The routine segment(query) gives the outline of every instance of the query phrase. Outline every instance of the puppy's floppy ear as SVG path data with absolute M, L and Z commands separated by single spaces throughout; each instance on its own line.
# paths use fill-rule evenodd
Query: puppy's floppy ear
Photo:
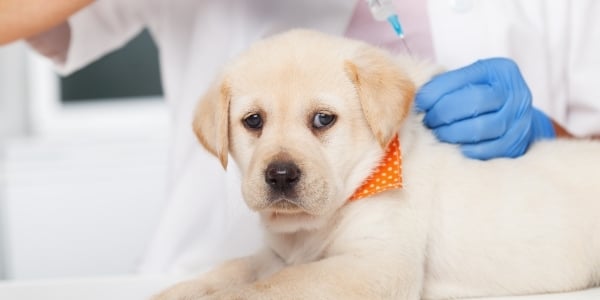
M 220 79 L 213 83 L 208 89 L 205 95 L 201 97 L 200 101 L 196 109 L 193 122 L 193 129 L 199 141 L 209 152 L 218 157 L 224 169 L 226 169 L 228 161 L 229 127 L 229 106 L 231 95 L 230 88 L 226 80 Z
M 411 108 L 416 88 L 412 81 L 401 71 L 400 67 L 388 54 L 381 50 L 370 46 L 361 46 L 352 59 L 345 62 L 345 70 L 351 80 L 355 85 L 365 117 L 371 129 L 381 146 L 385 147 L 400 127 L 402 122 Z

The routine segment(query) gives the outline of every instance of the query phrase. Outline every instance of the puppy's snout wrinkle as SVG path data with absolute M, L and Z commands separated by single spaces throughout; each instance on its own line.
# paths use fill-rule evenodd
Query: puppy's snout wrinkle
M 298 182 L 300 178 L 301 174 L 300 169 L 293 162 L 283 161 L 277 161 L 269 164 L 265 172 L 265 180 L 268 185 L 274 190 L 284 192 L 291 190 Z

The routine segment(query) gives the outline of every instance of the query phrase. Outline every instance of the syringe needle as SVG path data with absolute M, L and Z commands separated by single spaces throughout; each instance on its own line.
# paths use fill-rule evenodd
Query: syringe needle
M 402 37 L 401 39 L 402 43 L 407 51 L 407 53 L 410 54 L 408 55 L 412 57 L 413 56 L 411 51 L 405 39 Z

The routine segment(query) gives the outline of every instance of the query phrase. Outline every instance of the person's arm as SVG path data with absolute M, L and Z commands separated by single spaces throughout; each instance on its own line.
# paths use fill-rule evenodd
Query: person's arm
M 0 0 L 0 44 L 20 39 L 24 39 L 29 45 L 39 53 L 51 59 L 55 64 L 55 70 L 62 75 L 67 75 L 85 66 L 106 54 L 122 46 L 144 28 L 146 20 L 155 20 L 161 11 L 154 9 L 153 1 L 145 0 L 104 0 L 100 1 L 86 0 Z
M 24 38 L 30 38 L 66 22 L 69 17 L 82 8 L 93 2 L 93 0 L 54 0 L 50 1 L 44 0 L 0 0 L 0 29 L 0 46 Z
M 577 138 L 562 126 L 553 120 L 551 120 L 552 124 L 553 127 L 557 138 Z M 587 138 L 594 140 L 600 140 L 600 135 L 594 135 L 586 137 Z
M 574 136 L 563 127 L 555 121 L 551 120 L 552 124 L 553 127 L 557 138 L 574 138 Z

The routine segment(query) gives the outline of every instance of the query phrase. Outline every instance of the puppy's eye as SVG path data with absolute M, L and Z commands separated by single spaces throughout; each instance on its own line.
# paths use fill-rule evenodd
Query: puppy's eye
M 335 122 L 336 118 L 336 116 L 335 115 L 321 112 L 320 113 L 316 113 L 313 118 L 312 125 L 313 127 L 317 129 L 321 129 L 331 125 Z
M 261 129 L 263 125 L 263 121 L 261 116 L 259 115 L 261 114 L 252 114 L 243 119 L 243 121 L 246 127 L 252 129 Z

